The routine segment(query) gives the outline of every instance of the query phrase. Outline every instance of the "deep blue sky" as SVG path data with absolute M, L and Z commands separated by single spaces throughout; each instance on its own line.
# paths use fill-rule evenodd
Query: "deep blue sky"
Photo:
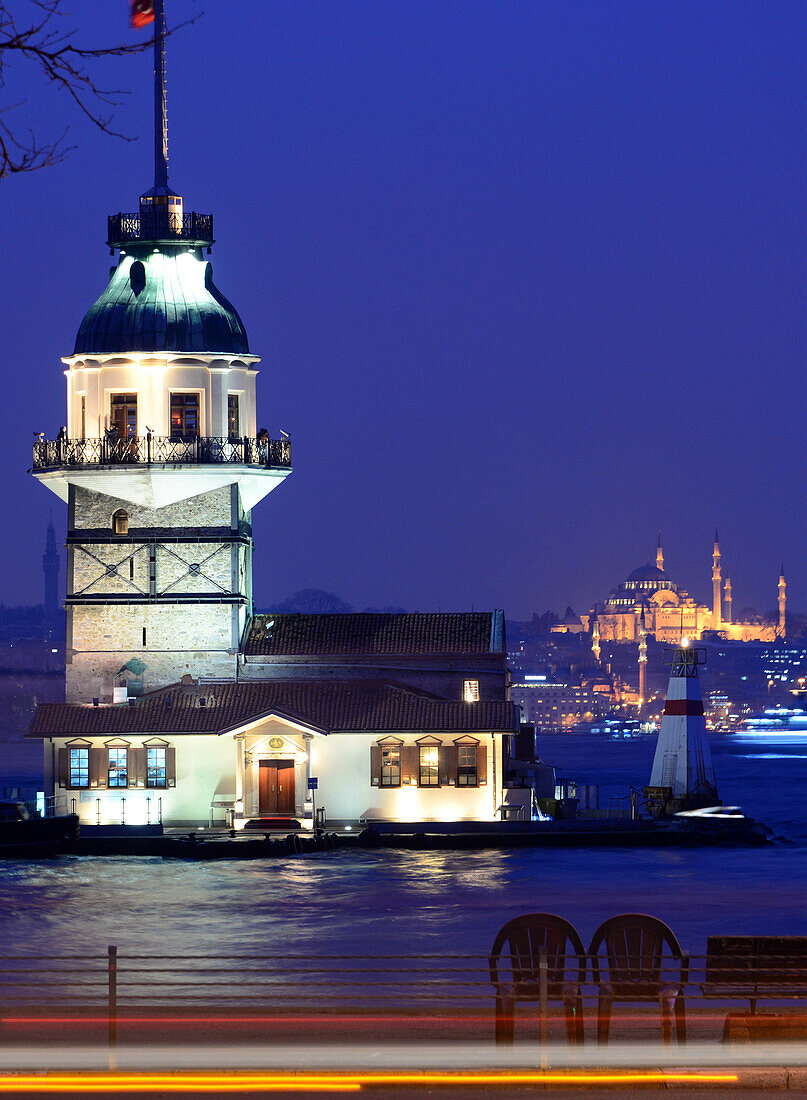
M 670 571 L 697 596 L 708 596 L 712 529 L 719 524 L 736 606 L 774 607 L 779 561 L 785 558 L 792 609 L 807 609 L 804 496 L 806 304 L 807 6 L 799 2 L 562 2 L 534 0 L 238 0 L 166 0 L 170 22 L 205 12 L 169 43 L 170 176 L 189 208 L 215 214 L 215 281 L 239 309 L 261 363 L 259 421 L 293 435 L 295 472 L 256 512 L 256 599 L 264 606 L 303 586 L 329 588 L 357 607 L 391 604 L 417 609 L 503 606 L 514 617 L 571 603 L 581 611 L 652 554 L 661 527 Z M 151 180 L 151 59 L 142 56 L 108 65 L 105 81 L 131 91 L 115 121 L 140 141 L 129 145 L 94 132 L 59 94 L 8 79 L 4 102 L 28 95 L 18 114 L 42 133 L 69 125 L 77 149 L 62 166 L 0 183 L 2 370 L 11 381 L 0 411 L 1 600 L 41 599 L 40 555 L 50 506 L 61 538 L 66 509 L 26 475 L 33 430 L 53 436 L 64 419 L 63 365 L 83 313 L 102 290 L 110 261 L 104 243 L 106 214 L 132 208 Z M 71 21 L 91 45 L 128 40 L 125 0 L 80 0 Z

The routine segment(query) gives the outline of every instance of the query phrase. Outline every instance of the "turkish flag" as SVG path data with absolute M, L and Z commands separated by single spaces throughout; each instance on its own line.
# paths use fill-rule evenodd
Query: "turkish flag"
M 134 28 L 141 28 L 154 21 L 155 17 L 155 9 L 154 0 L 130 0 L 131 14 L 131 26 Z

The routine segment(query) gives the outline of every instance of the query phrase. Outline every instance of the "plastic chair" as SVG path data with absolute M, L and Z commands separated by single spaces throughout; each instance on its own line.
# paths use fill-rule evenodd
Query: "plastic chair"
M 671 1041 L 673 1013 L 675 1018 L 678 1045 L 686 1042 L 686 1022 L 684 988 L 689 978 L 689 954 L 683 952 L 673 931 L 661 920 L 645 914 L 622 914 L 606 920 L 594 933 L 589 950 L 594 984 L 598 985 L 598 1043 L 608 1043 L 611 1012 L 613 1002 L 632 1002 L 657 1001 L 660 1009 L 662 1040 L 666 1045 Z M 601 964 L 607 960 L 607 978 L 601 976 Z M 601 959 L 600 950 L 605 946 L 605 957 Z
M 581 989 L 586 973 L 586 953 L 581 939 L 575 928 L 566 920 L 553 914 L 537 913 L 515 918 L 503 926 L 496 936 L 489 959 L 490 979 L 496 990 L 495 1040 L 497 1044 L 512 1044 L 514 1035 L 514 1014 L 516 1001 L 540 1001 L 540 970 L 541 950 L 545 951 L 547 971 L 546 976 L 547 1000 L 563 1001 L 568 1043 L 580 1044 L 584 1043 L 584 1025 Z M 502 956 L 506 951 L 509 956 L 506 963 Z

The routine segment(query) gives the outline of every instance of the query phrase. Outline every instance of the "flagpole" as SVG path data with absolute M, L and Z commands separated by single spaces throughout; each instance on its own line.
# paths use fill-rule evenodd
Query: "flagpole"
M 163 0 L 155 0 L 154 7 L 155 23 L 154 47 L 155 101 L 155 190 L 168 189 L 168 143 L 167 106 L 165 76 L 165 24 Z

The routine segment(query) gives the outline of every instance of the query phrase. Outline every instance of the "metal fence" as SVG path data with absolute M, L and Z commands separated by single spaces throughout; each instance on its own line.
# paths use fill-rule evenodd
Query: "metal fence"
M 33 470 L 41 470 L 64 467 L 80 467 L 155 464 L 236 464 L 286 468 L 291 468 L 291 442 L 285 438 L 280 440 L 251 438 L 193 437 L 179 439 L 148 434 L 142 437 L 39 440 L 33 444 Z
M 631 1018 L 656 1027 L 666 1011 L 671 1021 L 673 996 L 681 995 L 681 1012 L 675 1023 L 685 1025 L 684 1008 L 713 1022 L 712 1037 L 718 1039 L 726 1011 L 748 1012 L 761 998 L 779 1002 L 807 997 L 807 967 L 803 958 L 769 956 L 763 964 L 750 956 L 716 959 L 699 956 L 655 960 L 652 975 L 638 973 L 632 983 L 621 981 L 606 959 L 586 960 L 582 973 L 580 956 L 561 957 L 543 949 L 537 957 L 500 958 L 494 984 L 488 955 L 312 955 L 280 953 L 198 954 L 122 953 L 112 946 L 96 954 L 7 955 L 0 958 L 0 1000 L 3 1019 L 55 1009 L 55 1002 L 72 1012 L 90 1012 L 107 1022 L 110 1044 L 116 1042 L 118 1024 L 144 1010 L 228 1014 L 237 1022 L 239 1012 L 337 1014 L 376 1020 L 382 1015 L 402 1021 L 429 1018 L 473 1019 L 490 1024 L 490 1037 L 503 1035 L 501 1015 L 524 1002 L 544 1042 L 550 1022 L 577 1013 L 589 1024 L 601 1022 L 604 1002 L 617 1020 L 620 1001 L 632 1005 Z
M 131 241 L 169 239 L 208 244 L 213 242 L 213 215 L 190 212 L 181 214 L 164 210 L 141 212 L 126 212 L 108 216 L 108 244 L 119 246 Z

